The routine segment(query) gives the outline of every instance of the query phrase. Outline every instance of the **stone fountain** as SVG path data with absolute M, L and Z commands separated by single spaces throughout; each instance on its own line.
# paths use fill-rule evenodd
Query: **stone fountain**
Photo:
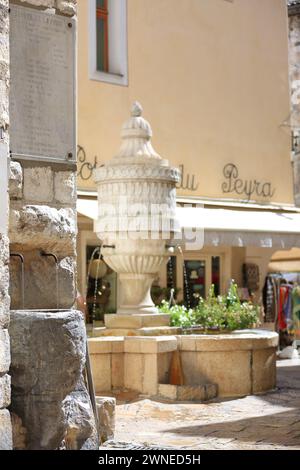
M 163 328 L 163 334 L 173 334 L 175 329 L 169 328 L 169 316 L 159 314 L 151 298 L 150 291 L 153 282 L 162 265 L 166 263 L 172 251 L 170 244 L 180 229 L 176 219 L 176 184 L 180 178 L 179 170 L 173 167 L 154 150 L 151 143 L 152 132 L 150 124 L 142 117 L 142 106 L 136 102 L 132 105 L 131 116 L 124 124 L 121 132 L 122 144 L 117 155 L 104 165 L 95 171 L 95 180 L 97 185 L 99 209 L 95 230 L 102 243 L 102 254 L 106 263 L 119 275 L 120 287 L 120 304 L 116 315 L 106 315 L 105 324 L 108 329 L 102 334 L 143 334 L 146 328 L 148 334 L 153 334 L 152 328 Z
M 171 166 L 155 152 L 151 144 L 152 131 L 150 125 L 142 116 L 142 107 L 136 102 L 131 110 L 131 117 L 122 128 L 122 143 L 119 153 L 109 162 L 94 172 L 98 187 L 99 215 L 95 228 L 102 243 L 102 254 L 107 264 L 118 273 L 120 281 L 121 301 L 117 314 L 105 316 L 105 328 L 94 328 L 93 337 L 89 338 L 89 350 L 96 392 L 101 394 L 118 390 L 129 391 L 171 400 L 196 401 L 206 401 L 216 397 L 238 397 L 272 390 L 276 383 L 276 350 L 279 336 L 275 333 L 259 330 L 243 330 L 227 334 L 214 335 L 198 334 L 186 335 L 178 328 L 170 327 L 170 316 L 158 313 L 151 299 L 150 292 L 151 285 L 158 271 L 170 255 L 170 247 L 175 246 L 176 234 L 180 229 L 176 221 L 176 183 L 179 179 L 179 171 Z

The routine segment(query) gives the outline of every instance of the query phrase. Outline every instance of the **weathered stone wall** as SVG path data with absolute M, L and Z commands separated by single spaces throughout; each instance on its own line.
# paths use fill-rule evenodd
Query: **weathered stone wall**
M 20 258 L 10 257 L 11 320 L 9 329 L 11 340 L 11 365 L 12 397 L 10 407 L 13 425 L 13 444 L 15 449 L 96 449 L 99 445 L 89 396 L 83 378 L 86 355 L 86 334 L 82 314 L 73 309 L 76 295 L 76 168 L 74 164 L 63 164 L 21 160 L 10 162 L 9 183 L 10 208 L 9 215 L 9 235 L 10 251 L 24 256 L 24 277 Z M 24 7 L 43 9 L 51 8 L 61 15 L 72 16 L 76 15 L 76 0 L 20 0 L 12 3 L 22 3 Z M 0 380 L 3 365 L 3 374 L 9 369 L 9 358 L 7 329 L 0 332 Z M 7 391 L 0 400 L 0 408 L 9 404 L 9 395 Z M 6 281 L 8 285 L 8 239 L 5 250 Z M 3 379 L 3 390 L 8 390 L 10 380 L 4 374 Z M 53 258 L 42 256 L 42 252 L 54 254 Z M 8 411 L 0 423 L 9 416 Z M 24 298 L 22 294 L 24 278 Z M 12 446 L 10 434 L 10 443 L 6 447 Z
M 10 219 L 9 234 L 11 251 L 21 253 L 24 257 L 24 270 L 25 274 L 24 285 L 24 300 L 25 308 L 33 309 L 45 309 L 68 308 L 74 306 L 76 295 L 76 233 L 77 229 L 76 216 L 76 169 L 74 165 L 63 165 L 41 162 L 20 161 L 11 162 L 10 171 Z M 11 309 L 17 309 L 22 308 L 22 281 L 20 260 L 12 257 L 10 265 L 10 283 Z M 40 9 L 55 8 L 59 14 L 74 16 L 76 12 L 76 0 L 65 1 L 59 0 L 21 0 L 22 4 L 31 8 L 35 7 Z M 59 260 L 56 268 L 54 257 L 41 257 L 41 251 L 55 254 Z M 70 115 L 71 120 L 75 117 Z M 58 296 L 56 294 L 58 285 Z
M 299 136 L 300 136 L 300 67 L 299 63 L 300 53 L 300 13 L 298 14 L 289 15 L 289 57 L 290 79 L 291 103 L 291 113 L 289 121 L 289 124 L 295 136 Z M 300 137 L 299 137 L 298 148 L 294 155 L 294 186 L 295 204 L 300 207 Z
M 9 315 L 9 302 L 8 289 L 9 285 L 8 264 L 9 243 L 4 229 L 0 235 L 0 450 L 7 450 L 12 448 L 12 436 L 10 415 L 7 409 L 10 403 L 10 377 L 7 373 L 10 365 L 10 348 L 8 331 Z M 8 105 L 9 81 L 9 25 L 8 0 L 0 0 L 0 133 L 0 144 L 2 148 L 0 153 L 2 170 L 7 163 L 9 138 L 8 131 L 9 120 Z M 6 211 L 6 205 L 1 200 L 1 210 Z M 6 185 L 2 174 L 1 176 L 1 184 Z M 5 188 L 2 188 L 1 197 L 5 194 Z
M 75 304 L 76 242 L 76 175 L 75 171 L 63 169 L 54 165 L 41 165 L 26 163 L 12 162 L 10 174 L 10 229 L 9 234 L 11 247 L 11 251 L 20 253 L 24 255 L 25 289 L 24 303 L 26 308 L 48 309 L 59 308 L 70 308 Z M 11 304 L 12 309 L 22 308 L 22 281 L 20 260 L 12 257 L 10 265 L 11 280 L 10 284 Z M 58 258 L 58 264 L 57 269 L 54 258 L 41 256 L 41 251 L 55 254 Z M 58 286 L 58 303 L 56 294 Z

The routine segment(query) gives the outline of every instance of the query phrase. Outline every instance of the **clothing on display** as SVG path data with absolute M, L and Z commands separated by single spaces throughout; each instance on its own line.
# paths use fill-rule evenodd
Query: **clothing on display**
M 278 332 L 286 331 L 288 334 L 295 335 L 300 337 L 300 273 L 278 273 L 274 274 L 270 274 L 266 277 L 263 292 L 263 302 L 264 306 L 265 322 L 274 322 Z

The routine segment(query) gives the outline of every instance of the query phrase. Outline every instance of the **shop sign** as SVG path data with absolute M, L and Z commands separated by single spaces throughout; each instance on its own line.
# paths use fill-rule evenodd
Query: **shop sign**
M 183 164 L 179 165 L 179 167 L 181 175 L 180 180 L 176 186 L 178 190 L 179 189 L 193 191 L 197 191 L 199 184 L 196 180 L 196 176 L 193 174 L 187 173 L 185 172 L 185 168 Z
M 77 175 L 84 181 L 86 181 L 92 178 L 93 174 L 93 170 L 97 168 L 98 164 L 98 161 L 97 156 L 95 156 L 93 162 L 88 161 L 85 149 L 81 146 L 79 145 L 78 144 L 77 149 L 78 172 Z
M 249 201 L 253 197 L 263 198 L 269 200 L 274 196 L 275 190 L 272 186 L 271 182 L 260 181 L 255 179 L 253 180 L 247 179 L 243 179 L 239 177 L 239 171 L 236 165 L 229 163 L 224 166 L 223 171 L 223 175 L 225 180 L 222 184 L 222 190 L 224 194 L 233 193 L 243 196 Z

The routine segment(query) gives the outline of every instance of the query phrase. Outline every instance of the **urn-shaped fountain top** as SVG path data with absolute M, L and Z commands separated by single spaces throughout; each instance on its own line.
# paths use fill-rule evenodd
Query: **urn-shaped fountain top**
M 122 314 L 143 313 L 158 313 L 150 297 L 150 289 L 152 282 L 160 268 L 170 255 L 166 242 L 174 237 L 174 233 L 180 232 L 176 217 L 176 184 L 179 180 L 180 174 L 179 170 L 173 167 L 154 150 L 151 143 L 152 132 L 150 124 L 142 117 L 142 106 L 136 102 L 132 106 L 130 118 L 123 124 L 121 132 L 122 143 L 118 153 L 108 162 L 94 172 L 98 190 L 98 218 L 94 228 L 102 243 L 102 253 L 105 261 L 113 270 L 119 274 L 121 297 L 118 313 Z

